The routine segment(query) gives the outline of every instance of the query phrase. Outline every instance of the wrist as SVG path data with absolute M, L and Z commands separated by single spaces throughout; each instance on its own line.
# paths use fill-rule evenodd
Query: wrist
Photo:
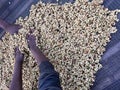
M 5 27 L 3 29 L 8 32 L 9 32 L 9 29 L 6 29 L 11 25 L 7 23 L 5 23 L 3 27 Z
M 31 51 L 33 55 L 37 61 L 38 65 L 42 62 L 46 61 L 50 61 L 49 60 L 40 50 L 37 46 L 33 48 L 32 47 Z
M 17 60 L 16 59 L 15 64 L 20 65 L 24 64 L 23 63 L 23 61 Z
M 14 64 L 15 69 L 22 68 L 22 65 L 24 64 L 17 62 L 15 62 L 15 66 Z
M 31 46 L 29 47 L 31 51 L 37 50 L 39 48 L 36 46 Z
M 6 28 L 10 25 L 8 23 L 2 20 L 0 20 L 0 27 L 5 30 L 6 30 Z

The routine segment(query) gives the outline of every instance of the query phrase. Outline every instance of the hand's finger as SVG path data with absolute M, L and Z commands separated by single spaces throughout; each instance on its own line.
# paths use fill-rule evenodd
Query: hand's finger
M 31 35 L 30 38 L 33 39 L 34 39 L 34 35 Z
M 22 52 L 22 56 L 24 59 L 24 54 Z
M 29 39 L 29 34 L 27 34 L 26 36 L 27 42 Z
M 35 30 L 34 29 L 30 29 L 29 33 L 32 34 Z
M 35 40 L 36 39 L 34 35 L 31 35 L 27 34 L 26 37 L 27 41 L 31 40 Z
M 14 51 L 15 50 L 16 53 L 18 48 L 19 47 L 15 47 Z
M 26 34 L 26 39 L 28 39 L 28 34 Z
M 18 31 L 14 32 L 17 34 L 18 34 Z
M 16 53 L 19 53 L 20 51 L 18 45 L 16 48 Z
M 16 52 L 17 48 L 15 48 L 14 51 L 14 56 L 16 56 Z
M 14 55 L 16 56 L 19 51 L 18 45 L 16 48 L 15 46 L 14 52 L 15 50 Z
M 23 27 L 19 25 L 18 24 L 18 29 L 21 29 Z
M 23 27 L 18 24 L 11 24 L 17 27 L 19 29 Z

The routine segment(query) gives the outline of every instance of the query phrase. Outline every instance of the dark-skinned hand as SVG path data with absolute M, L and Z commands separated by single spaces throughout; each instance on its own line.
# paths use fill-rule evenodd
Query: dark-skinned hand
M 19 29 L 22 28 L 20 25 L 12 24 L 8 24 L 5 28 L 5 30 L 11 34 L 15 34 L 14 33 L 18 34 Z
M 21 63 L 23 63 L 24 58 L 24 54 L 20 52 L 19 48 L 17 46 L 15 49 L 15 58 L 16 62 Z
M 31 30 L 30 29 L 30 33 L 29 35 L 28 33 L 26 37 L 29 48 L 30 49 L 34 48 L 35 46 L 36 48 L 36 38 L 33 34 L 32 36 L 33 31 Z

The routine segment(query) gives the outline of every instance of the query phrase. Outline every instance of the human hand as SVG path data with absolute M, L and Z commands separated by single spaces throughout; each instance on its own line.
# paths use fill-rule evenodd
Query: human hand
M 28 45 L 31 52 L 36 60 L 39 66 L 40 64 L 40 63 L 44 61 L 48 61 L 49 59 L 43 54 L 39 48 L 38 46 L 37 48 L 36 41 L 36 37 L 33 35 L 32 34 L 34 30 L 30 30 L 29 34 L 30 33 L 29 35 L 28 33 L 26 37 Z
M 11 34 L 15 34 L 14 33 L 18 34 L 19 29 L 23 27 L 19 26 L 21 25 L 9 24 L 5 27 L 5 30 Z
M 21 63 L 23 63 L 24 58 L 24 54 L 20 52 L 19 48 L 17 46 L 15 49 L 15 58 L 16 62 Z
M 29 35 L 28 33 L 26 37 L 29 48 L 30 49 L 32 49 L 36 47 L 36 38 L 33 34 L 32 36 L 32 32 L 31 31 Z

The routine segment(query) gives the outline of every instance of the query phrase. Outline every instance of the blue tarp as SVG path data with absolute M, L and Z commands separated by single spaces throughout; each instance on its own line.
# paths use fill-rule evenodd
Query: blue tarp
M 112 38 L 111 36 L 111 41 L 107 44 L 106 49 L 106 51 L 105 51 L 103 56 L 102 57 L 101 61 L 100 61 L 103 66 L 103 68 L 98 71 L 96 75 L 96 79 L 93 88 L 92 86 L 92 90 L 103 90 L 103 88 L 106 87 L 104 90 L 120 90 L 120 21 L 116 23 L 117 32 L 113 34 L 111 34 Z M 109 10 L 113 10 L 120 9 L 120 0 L 104 0 L 104 4 L 103 2 L 104 7 L 108 8 Z M 120 19 L 120 14 L 118 14 L 118 19 Z
M 118 30 L 116 33 L 110 35 L 112 36 L 111 41 L 107 44 L 106 49 L 106 51 L 104 53 L 100 62 L 103 66 L 103 68 L 99 70 L 96 74 L 96 77 L 94 85 L 91 88 L 91 90 L 101 90 L 106 87 L 107 89 L 103 89 L 105 90 L 120 90 L 120 22 L 118 22 L 117 21 L 116 26 Z M 22 16 L 24 17 L 29 14 L 29 9 L 32 4 L 40 0 L 0 0 L 0 18 L 2 18 L 7 21 L 11 23 L 14 23 L 16 19 L 20 16 Z M 109 8 L 109 10 L 111 10 L 120 9 L 120 0 L 104 0 L 104 4 L 103 2 L 104 7 Z M 74 3 L 75 0 L 59 0 L 58 4 L 64 4 L 66 2 L 70 2 Z M 45 3 L 55 3 L 58 1 L 54 0 L 41 0 Z M 120 19 L 120 14 L 118 14 L 118 18 Z M 1 29 L 0 31 L 1 33 Z

